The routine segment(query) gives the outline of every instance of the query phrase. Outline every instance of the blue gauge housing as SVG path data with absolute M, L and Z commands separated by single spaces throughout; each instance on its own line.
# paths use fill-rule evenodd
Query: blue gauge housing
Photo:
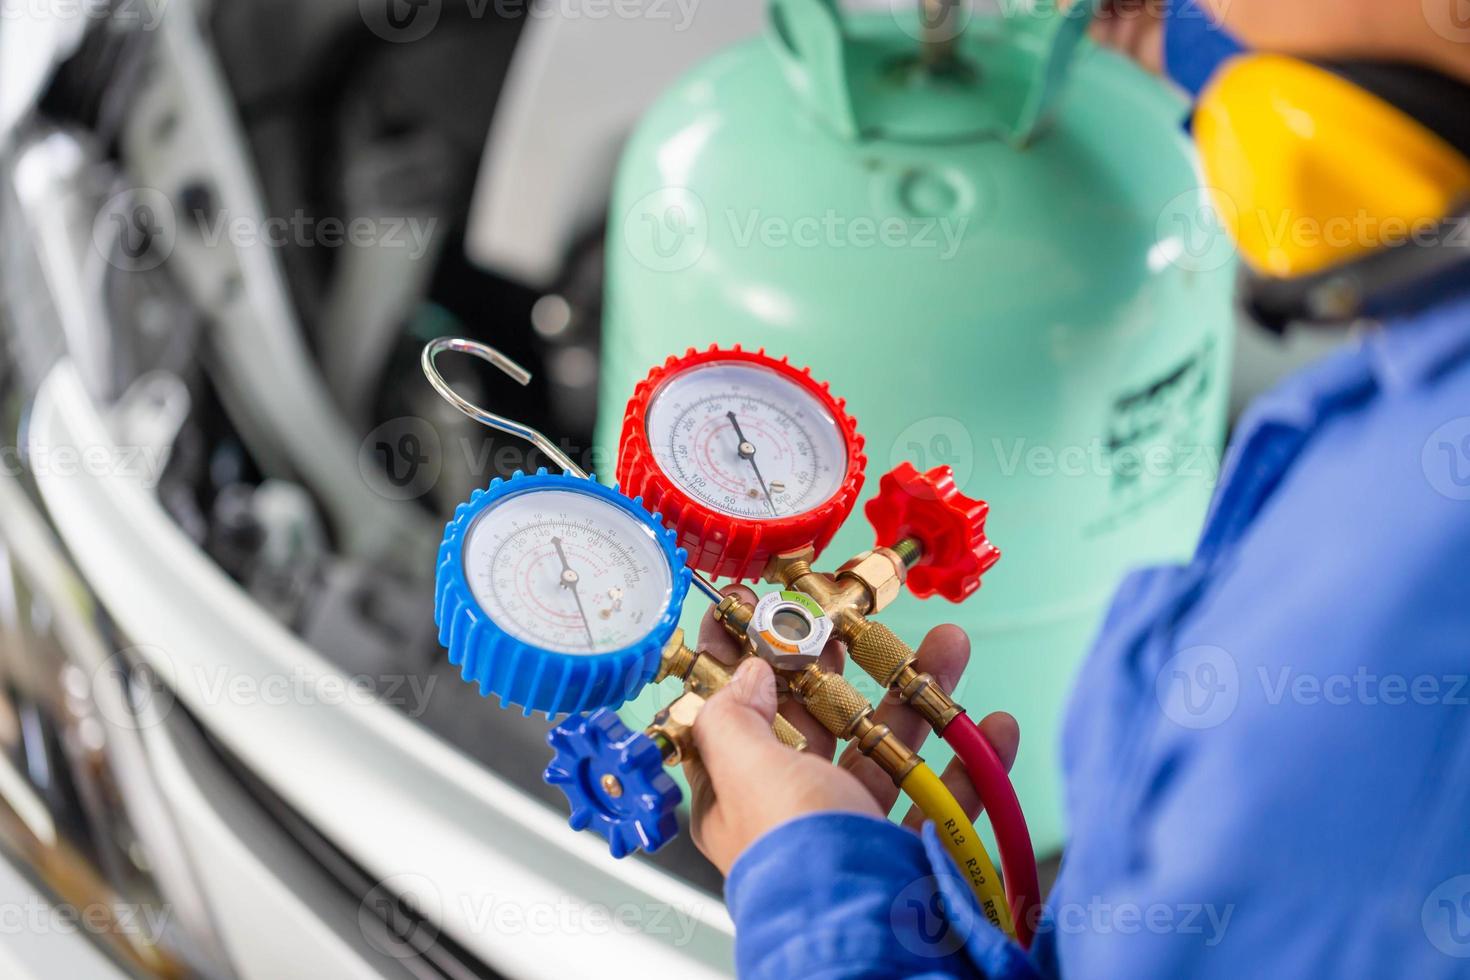
M 676 628 L 692 575 L 686 564 L 686 553 L 676 545 L 674 531 L 664 528 L 660 516 L 651 514 L 636 500 L 595 481 L 563 474 L 550 474 L 543 468 L 529 476 L 518 471 L 509 480 L 495 479 L 487 489 L 475 491 L 467 502 L 460 504 L 446 528 L 438 553 L 435 595 L 435 622 L 451 663 L 461 668 L 462 679 L 476 684 L 482 696 L 498 695 L 502 704 L 522 707 L 526 716 L 540 710 L 551 716 L 618 707 L 641 690 L 657 673 L 663 648 Z M 615 506 L 649 528 L 668 562 L 672 589 L 669 605 L 643 638 L 621 649 L 598 653 L 567 653 L 536 647 L 502 630 L 475 600 L 466 575 L 464 556 L 465 541 L 477 518 L 487 509 L 512 496 L 548 489 L 586 494 Z

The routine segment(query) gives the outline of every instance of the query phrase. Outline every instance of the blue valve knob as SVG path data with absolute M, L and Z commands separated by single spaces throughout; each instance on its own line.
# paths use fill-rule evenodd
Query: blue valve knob
M 556 753 L 543 778 L 565 792 L 571 807 L 569 823 L 575 831 L 590 828 L 608 841 L 612 856 L 619 859 L 640 848 L 653 853 L 678 833 L 676 810 L 682 796 L 677 785 L 664 770 L 662 755 L 655 742 L 642 732 L 631 731 L 612 710 L 601 709 L 589 715 L 571 717 L 549 731 L 548 742 Z

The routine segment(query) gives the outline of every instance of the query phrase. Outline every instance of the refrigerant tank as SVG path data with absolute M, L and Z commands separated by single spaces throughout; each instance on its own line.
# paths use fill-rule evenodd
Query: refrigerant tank
M 1111 593 L 1127 568 L 1186 557 L 1201 526 L 1223 438 L 1233 315 L 1234 262 L 1202 225 L 1210 211 L 1183 127 L 1185 103 L 1128 61 L 1078 40 L 1085 25 L 1054 14 L 973 19 L 947 59 L 941 46 L 921 51 L 918 17 L 839 14 L 831 0 L 772 2 L 769 36 L 724 51 L 686 76 L 650 110 L 624 151 L 610 213 L 599 449 L 614 452 L 625 405 L 639 379 L 671 353 L 706 344 L 761 346 L 808 365 L 846 399 L 867 439 L 869 496 L 879 475 L 901 461 L 950 464 L 964 493 L 990 501 L 990 534 L 1005 556 L 964 606 L 903 598 L 882 619 L 915 644 L 933 624 L 955 620 L 970 631 L 975 655 L 957 696 L 976 715 L 1003 708 L 1019 717 L 1024 738 L 1014 777 L 1041 853 L 1063 841 L 1058 742 L 1068 690 Z M 826 553 L 831 565 L 873 544 L 859 508 Z M 625 715 L 643 725 L 668 694 L 649 690 Z M 949 753 L 932 738 L 922 754 L 942 767 Z

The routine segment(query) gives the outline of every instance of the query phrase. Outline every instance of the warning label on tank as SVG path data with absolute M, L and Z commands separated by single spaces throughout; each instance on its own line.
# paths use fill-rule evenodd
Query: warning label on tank
M 1210 337 L 1194 352 L 1151 379 L 1117 393 L 1111 403 L 1102 441 L 1102 452 L 1109 481 L 1109 496 L 1104 516 L 1087 527 L 1088 536 L 1110 532 L 1143 512 L 1148 506 L 1184 488 L 1212 490 L 1219 471 L 1220 455 L 1212 407 L 1214 392 L 1219 383 L 1216 339 Z

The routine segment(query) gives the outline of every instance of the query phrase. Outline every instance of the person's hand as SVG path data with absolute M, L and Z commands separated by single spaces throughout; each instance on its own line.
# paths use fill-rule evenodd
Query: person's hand
M 1103 0 L 1094 18 L 1091 33 L 1094 40 L 1134 60 L 1148 70 L 1160 75 L 1163 70 L 1164 34 L 1164 5 L 1162 0 Z M 1065 0 L 1064 8 L 1076 2 L 1096 2 L 1096 0 Z
M 780 712 L 807 737 L 808 749 L 798 754 L 777 741 L 769 727 L 778 709 L 776 680 L 770 666 L 756 658 L 746 658 L 730 684 L 707 702 L 693 728 L 699 757 L 684 766 L 692 791 L 692 836 L 699 849 L 725 875 L 745 848 L 766 832 L 794 818 L 820 812 L 841 811 L 885 817 L 898 799 L 898 789 L 878 766 L 850 745 L 834 767 L 835 738 L 791 697 L 780 705 Z M 931 631 L 917 650 L 919 670 L 931 674 L 945 691 L 953 691 L 969 660 L 970 644 L 966 634 L 956 626 L 940 626 Z M 877 709 L 876 720 L 885 724 L 907 745 L 918 750 L 931 730 L 919 714 L 890 696 Z M 985 718 L 979 726 L 1009 770 L 1020 743 L 1017 723 L 1009 714 L 995 713 Z M 738 657 L 737 644 L 711 616 L 706 616 L 700 631 L 700 648 L 730 664 Z M 973 821 L 981 809 L 978 798 L 958 759 L 945 769 L 942 779 Z M 822 654 L 822 668 L 840 672 L 844 658 L 841 646 L 833 641 Z M 917 830 L 924 817 L 911 808 L 904 823 Z M 753 602 L 754 594 L 740 586 L 727 590 Z

